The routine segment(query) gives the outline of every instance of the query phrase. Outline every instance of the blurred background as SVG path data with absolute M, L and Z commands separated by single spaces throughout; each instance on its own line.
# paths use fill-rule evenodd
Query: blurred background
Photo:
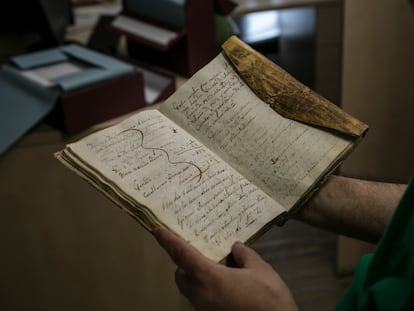
M 129 31 L 114 31 L 109 23 L 135 5 L 133 1 L 16 0 L 2 2 L 0 13 L 0 63 L 7 63 L 12 56 L 59 46 L 69 43 L 77 43 L 112 56 L 144 64 L 147 69 L 171 77 L 177 87 L 185 81 L 195 67 L 188 60 L 198 57 L 199 40 L 203 38 L 212 43 L 210 58 L 219 53 L 219 46 L 230 34 L 235 34 L 284 68 L 299 80 L 368 124 L 371 128 L 363 142 L 340 168 L 338 173 L 361 178 L 405 183 L 414 171 L 414 148 L 410 143 L 414 128 L 412 120 L 414 97 L 414 12 L 410 1 L 302 0 L 260 0 L 212 1 L 211 17 L 204 23 L 211 28 L 200 27 L 183 13 L 183 26 L 172 28 L 178 35 L 177 41 L 186 40 L 179 50 L 183 68 L 172 68 L 140 55 L 139 51 L 146 49 L 144 41 L 136 41 Z M 43 122 L 38 123 L 0 157 L 0 310 L 192 310 L 176 289 L 173 279 L 174 266 L 148 233 L 101 195 L 55 161 L 52 154 L 68 142 L 113 122 L 109 120 L 78 133 L 68 134 Z M 373 246 L 324 232 L 295 221 L 289 221 L 285 226 L 272 229 L 252 245 L 280 273 L 292 291 L 302 311 L 331 311 L 351 280 L 354 267 L 361 254 L 372 251 Z M 0 105 L 13 105 L 5 100 L 0 97 Z M 204 58 L 193 62 L 198 66 L 202 65 Z M 156 12 L 156 6 L 149 6 L 149 12 Z M 169 24 L 172 17 L 167 16 L 165 22 Z

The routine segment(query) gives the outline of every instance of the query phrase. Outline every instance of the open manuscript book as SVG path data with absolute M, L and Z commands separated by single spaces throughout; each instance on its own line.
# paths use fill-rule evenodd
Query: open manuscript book
M 283 224 L 318 188 L 323 181 L 344 159 L 364 135 L 368 127 L 298 82 L 277 66 L 235 37 L 231 37 L 223 46 L 223 52 L 198 72 L 161 105 L 156 109 L 143 110 L 116 125 L 97 132 L 69 145 L 55 155 L 61 162 L 104 194 L 149 230 L 157 226 L 163 226 L 181 236 L 212 260 L 221 261 L 228 255 L 235 240 L 250 243 L 274 224 Z

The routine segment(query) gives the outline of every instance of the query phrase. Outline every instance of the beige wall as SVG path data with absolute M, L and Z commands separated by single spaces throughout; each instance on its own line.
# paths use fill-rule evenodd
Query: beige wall
M 405 182 L 410 175 L 414 173 L 414 146 L 413 142 L 414 127 L 414 11 L 410 6 L 408 0 L 379 1 L 375 0 L 358 1 L 354 0 L 346 0 L 345 5 L 343 59 L 342 104 L 344 109 L 357 116 L 370 125 L 370 130 L 365 140 L 343 166 L 343 172 L 354 175 L 371 178 Z
M 378 1 L 374 0 L 345 0 L 344 7 L 343 74 L 342 83 L 342 105 L 344 109 L 358 117 L 371 126 L 366 138 L 341 168 L 343 174 L 378 180 L 404 182 L 414 173 L 414 146 L 413 142 L 414 128 L 414 11 L 409 5 L 409 0 Z M 372 246 L 342 237 L 338 238 L 338 271 L 343 273 L 352 271 L 361 254 L 371 251 Z

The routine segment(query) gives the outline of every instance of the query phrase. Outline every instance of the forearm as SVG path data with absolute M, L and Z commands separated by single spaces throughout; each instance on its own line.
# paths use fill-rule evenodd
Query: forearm
M 406 185 L 374 182 L 356 179 L 338 176 L 330 176 L 326 182 L 308 204 L 301 209 L 295 216 L 298 219 L 324 229 L 373 243 L 378 242 L 396 207 L 406 188 Z

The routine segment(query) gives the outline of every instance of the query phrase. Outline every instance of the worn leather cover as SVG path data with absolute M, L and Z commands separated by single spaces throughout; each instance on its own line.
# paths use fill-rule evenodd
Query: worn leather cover
M 368 129 L 367 125 L 341 109 L 336 105 L 304 85 L 294 78 L 281 68 L 243 42 L 235 36 L 231 36 L 222 46 L 225 54 L 234 66 L 240 75 L 258 97 L 268 104 L 278 113 L 284 117 L 312 125 L 321 127 L 340 132 L 344 134 L 357 137 L 365 135 Z

